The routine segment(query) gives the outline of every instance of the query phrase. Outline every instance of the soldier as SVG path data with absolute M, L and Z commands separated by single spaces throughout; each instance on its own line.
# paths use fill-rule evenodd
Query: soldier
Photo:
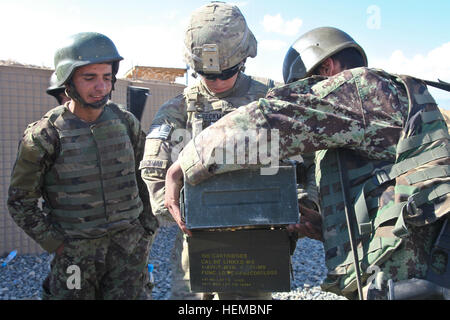
M 148 282 L 147 263 L 152 237 L 157 228 L 157 221 L 151 211 L 147 189 L 138 172 L 137 166 L 142 158 L 146 135 L 141 129 L 139 121 L 130 113 L 110 101 L 109 97 L 114 85 L 121 57 L 112 41 L 104 35 L 92 31 L 73 35 L 55 52 L 56 86 L 65 86 L 70 102 L 50 110 L 38 121 L 28 126 L 20 143 L 17 158 L 12 173 L 8 201 L 9 212 L 16 223 L 46 251 L 55 254 L 49 275 L 43 285 L 43 299 L 136 299 L 141 297 Z M 36 203 L 42 195 L 44 201 L 42 211 Z
M 65 93 L 65 87 L 64 85 L 58 86 L 56 85 L 57 79 L 56 73 L 52 73 L 49 83 L 49 87 L 47 88 L 46 93 L 52 96 L 58 101 L 59 105 L 65 104 L 66 102 L 70 101 L 70 99 Z
M 244 74 L 244 65 L 248 57 L 255 57 L 257 53 L 257 43 L 243 16 L 238 7 L 221 2 L 213 2 L 201 7 L 192 13 L 185 37 L 185 60 L 199 78 L 197 83 L 186 88 L 184 93 L 166 102 L 158 111 L 153 121 L 146 141 L 144 158 L 140 165 L 142 176 L 148 187 L 153 211 L 162 223 L 174 223 L 172 218 L 164 205 L 164 185 L 166 170 L 176 158 L 181 146 L 178 139 L 181 130 L 185 133 L 184 143 L 224 115 L 241 106 L 265 96 L 269 87 L 273 86 L 273 81 L 266 79 L 257 79 Z M 198 299 L 200 295 L 190 294 L 187 243 L 180 231 L 175 243 L 173 254 L 171 299 Z M 218 299 L 271 299 L 271 293 L 256 292 L 249 294 L 240 293 L 232 294 L 218 293 Z
M 207 128 L 185 147 L 178 159 L 168 170 L 166 178 L 166 195 L 165 204 L 182 230 L 189 233 L 179 215 L 178 201 L 181 176 L 190 184 L 196 184 L 215 174 L 247 167 L 239 164 L 230 165 L 213 162 L 213 152 L 241 130 L 278 130 L 280 138 L 279 150 L 281 160 L 299 152 L 303 154 L 319 151 L 316 155 L 316 177 L 323 223 L 322 228 L 326 262 L 329 272 L 322 289 L 352 298 L 386 299 L 394 296 L 395 288 L 409 288 L 404 296 L 424 298 L 449 289 L 448 244 L 448 213 L 450 209 L 450 181 L 448 168 L 450 163 L 448 128 L 424 81 L 408 76 L 390 74 L 382 70 L 360 67 L 345 70 L 331 77 L 315 75 L 271 90 L 265 98 L 240 108 Z M 317 69 L 306 61 L 298 61 L 309 71 Z M 437 290 L 422 290 L 424 284 Z M 316 66 L 334 69 L 330 63 L 323 65 Z M 320 51 L 320 42 L 315 42 L 316 52 Z
M 368 60 L 366 54 L 362 47 L 350 36 L 341 30 L 331 27 L 321 27 L 311 30 L 299 37 L 289 49 L 283 62 L 283 79 L 286 84 L 314 75 L 328 76 L 332 76 L 337 74 L 344 70 L 359 67 L 368 67 Z M 304 161 L 302 175 L 297 178 L 305 185 L 305 200 L 312 201 L 317 207 L 301 207 L 302 218 L 300 223 L 296 227 L 299 237 L 306 236 L 313 239 L 319 240 L 323 240 L 321 224 L 321 218 L 318 212 L 318 207 L 319 203 L 315 175 L 315 163 L 314 154 L 302 154 Z M 291 226 L 289 230 L 293 231 Z
M 344 70 L 360 67 L 367 67 L 367 57 L 362 47 L 350 36 L 341 30 L 331 27 L 321 27 L 312 30 L 299 37 L 290 48 L 285 57 L 283 64 L 283 75 L 285 83 L 291 83 L 312 75 L 331 76 L 335 75 Z M 323 240 L 320 214 L 316 211 L 303 208 L 303 218 L 301 223 L 295 226 L 298 231 L 299 236 L 305 236 L 319 240 Z M 306 180 L 305 184 L 309 186 L 315 186 L 315 180 L 314 176 L 315 172 L 314 155 L 303 155 L 304 159 L 312 160 L 306 164 L 306 171 L 303 178 Z M 444 110 L 439 109 L 444 117 L 448 128 L 449 122 Z M 316 153 L 320 157 L 321 152 Z

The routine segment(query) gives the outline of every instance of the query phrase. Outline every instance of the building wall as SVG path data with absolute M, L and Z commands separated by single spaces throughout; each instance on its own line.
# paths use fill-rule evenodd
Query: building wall
M 17 66 L 0 66 L 0 146 L 1 150 L 0 159 L 0 257 L 17 248 L 19 254 L 40 253 L 44 251 L 15 224 L 8 212 L 6 204 L 11 171 L 15 161 L 18 145 L 24 131 L 28 124 L 38 120 L 49 110 L 57 105 L 56 99 L 46 94 L 48 83 L 52 70 Z M 112 97 L 113 102 L 125 105 L 127 100 L 127 86 L 131 85 L 150 88 L 150 95 L 147 99 L 146 106 L 141 121 L 143 130 L 147 131 L 154 116 L 159 107 L 166 101 L 182 92 L 184 85 L 156 81 L 134 82 L 118 79 Z
M 186 69 L 176 68 L 152 67 L 144 66 L 135 66 L 126 73 L 123 78 L 131 80 L 137 79 L 142 80 L 157 80 L 174 83 L 178 77 L 184 77 L 187 70 Z

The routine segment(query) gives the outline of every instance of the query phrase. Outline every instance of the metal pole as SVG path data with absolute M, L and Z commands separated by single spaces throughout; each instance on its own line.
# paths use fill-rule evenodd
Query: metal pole
M 356 242 L 353 231 L 353 225 L 352 221 L 354 221 L 353 217 L 354 216 L 350 217 L 350 213 L 349 200 L 347 189 L 347 180 L 344 180 L 344 174 L 343 167 L 341 161 L 341 155 L 338 148 L 336 151 L 337 155 L 338 168 L 340 173 L 340 179 L 342 192 L 344 200 L 344 207 L 349 236 L 350 240 L 351 248 L 353 255 L 357 284 L 359 299 L 364 301 L 363 296 L 361 282 L 361 275 L 359 265 L 359 260 L 358 258 Z

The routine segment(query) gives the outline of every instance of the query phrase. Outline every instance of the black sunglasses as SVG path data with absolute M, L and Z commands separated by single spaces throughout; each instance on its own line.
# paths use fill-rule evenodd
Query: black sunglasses
M 213 81 L 217 79 L 223 80 L 227 80 L 234 76 L 240 69 L 240 65 L 239 64 L 233 67 L 222 71 L 222 73 L 218 74 L 206 74 L 202 72 L 196 72 L 206 79 L 209 80 Z

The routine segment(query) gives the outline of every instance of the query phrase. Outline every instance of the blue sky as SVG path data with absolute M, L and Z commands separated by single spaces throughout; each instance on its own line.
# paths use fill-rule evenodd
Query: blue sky
M 450 0 L 419 1 L 415 0 L 367 1 L 330 1 L 320 0 L 272 1 L 249 0 L 230 2 L 239 6 L 258 41 L 258 56 L 247 61 L 247 73 L 282 81 L 282 64 L 284 56 L 290 45 L 303 33 L 317 27 L 334 26 L 346 31 L 364 48 L 368 56 L 370 67 L 380 67 L 392 72 L 404 73 L 433 80 L 439 78 L 450 82 Z M 125 59 L 121 64 L 119 76 L 135 65 L 174 67 L 185 67 L 182 56 L 184 30 L 191 12 L 209 1 L 192 0 L 188 1 L 134 0 L 121 1 L 111 0 L 70 1 L 66 0 L 50 1 L 0 0 L 0 59 L 5 60 L 9 59 L 24 63 L 53 67 L 53 54 L 58 45 L 58 39 L 82 31 L 96 31 L 106 34 L 115 42 L 120 53 Z M 450 93 L 432 89 L 433 94 L 443 108 L 450 109 Z

